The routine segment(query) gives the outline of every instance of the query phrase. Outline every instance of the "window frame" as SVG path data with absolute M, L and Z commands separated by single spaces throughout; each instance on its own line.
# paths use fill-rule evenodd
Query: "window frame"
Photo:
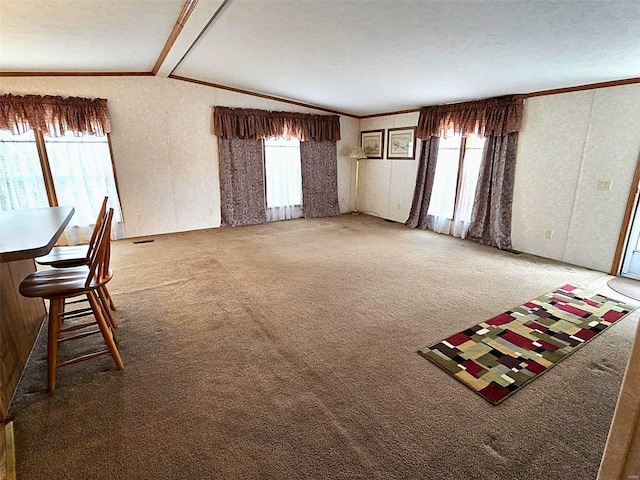
M 51 171 L 46 145 L 46 141 L 42 131 L 35 129 L 33 131 L 38 155 L 48 200 L 50 207 L 59 207 L 55 185 Z M 112 147 L 111 134 L 107 132 L 106 137 L 106 142 L 109 152 L 116 190 L 120 203 L 121 197 Z M 122 222 L 124 222 L 124 214 L 122 211 Z
M 463 167 L 464 158 L 466 154 L 466 143 L 467 137 L 462 137 L 461 139 L 459 156 L 458 163 L 458 167 L 456 183 L 455 195 L 453 215 L 452 222 L 455 217 L 458 209 L 459 203 L 459 192 L 462 181 Z

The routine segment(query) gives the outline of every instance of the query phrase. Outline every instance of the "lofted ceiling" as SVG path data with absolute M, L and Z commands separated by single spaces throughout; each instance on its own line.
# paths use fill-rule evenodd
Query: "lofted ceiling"
M 0 0 L 0 72 L 151 72 L 161 76 L 171 75 L 288 99 L 356 115 L 370 114 L 514 93 L 522 93 L 640 77 L 640 0 L 533 0 L 418 0 L 414 1 L 352 0 L 77 0 Z M 169 42 L 166 56 L 160 55 L 179 17 L 176 43 Z M 188 18 L 180 17 L 186 2 Z
M 0 0 L 0 71 L 41 72 L 138 72 L 151 70 L 184 4 L 184 0 Z

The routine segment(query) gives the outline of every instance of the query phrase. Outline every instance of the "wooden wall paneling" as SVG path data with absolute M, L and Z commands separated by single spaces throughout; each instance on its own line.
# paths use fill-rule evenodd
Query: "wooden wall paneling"
M 7 475 L 6 460 L 7 457 L 6 452 L 6 443 L 5 430 L 6 426 L 1 423 L 0 434 L 0 480 L 7 479 Z
M 8 408 L 46 314 L 44 303 L 42 299 L 25 298 L 19 295 L 18 290 L 20 282 L 36 269 L 33 259 L 5 262 L 0 264 L 0 421 L 5 421 Z

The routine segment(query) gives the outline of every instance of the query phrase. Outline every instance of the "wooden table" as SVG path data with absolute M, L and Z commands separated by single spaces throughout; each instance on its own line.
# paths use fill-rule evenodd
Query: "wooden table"
M 19 293 L 19 285 L 24 278 L 36 270 L 34 258 L 48 254 L 58 240 L 74 213 L 74 207 L 45 208 L 0 212 L 0 422 L 5 422 L 10 403 L 46 314 L 45 304 L 42 299 L 22 297 Z

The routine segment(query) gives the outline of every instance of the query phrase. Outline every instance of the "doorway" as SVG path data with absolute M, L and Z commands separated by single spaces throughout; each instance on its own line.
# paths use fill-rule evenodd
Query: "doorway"
M 631 226 L 623 259 L 621 274 L 622 276 L 638 280 L 640 280 L 640 216 L 638 210 L 638 203 L 636 200 L 636 203 L 631 221 Z
M 638 203 L 640 190 L 640 156 L 639 156 L 631 186 L 624 215 L 611 269 L 609 273 L 615 276 L 619 275 L 630 278 L 640 280 L 640 212 L 638 207 Z

